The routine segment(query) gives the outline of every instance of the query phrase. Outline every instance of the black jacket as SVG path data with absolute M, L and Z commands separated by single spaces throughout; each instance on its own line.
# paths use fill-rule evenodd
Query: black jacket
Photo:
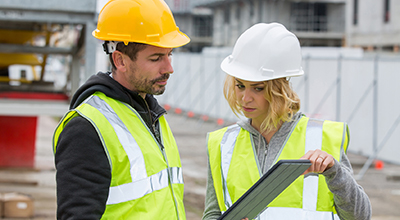
M 85 119 L 81 117 L 75 117 L 69 122 L 61 133 L 57 144 L 57 148 L 55 156 L 57 191 L 57 219 L 100 219 L 105 210 L 111 178 L 111 171 L 107 157 L 97 133 L 92 125 Z M 72 98 L 70 108 L 72 109 L 76 107 L 94 92 L 99 91 L 112 98 L 130 104 L 141 116 L 155 136 L 159 139 L 159 127 L 158 118 L 166 112 L 157 102 L 155 98 L 151 95 L 146 95 L 145 100 L 137 93 L 127 89 L 109 76 L 109 73 L 99 73 L 90 77 L 85 84 L 80 87 Z

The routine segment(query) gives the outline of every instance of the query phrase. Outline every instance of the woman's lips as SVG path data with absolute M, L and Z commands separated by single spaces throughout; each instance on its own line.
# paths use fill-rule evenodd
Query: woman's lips
M 248 112 L 252 112 L 256 109 L 254 108 L 252 108 L 242 107 L 244 111 Z

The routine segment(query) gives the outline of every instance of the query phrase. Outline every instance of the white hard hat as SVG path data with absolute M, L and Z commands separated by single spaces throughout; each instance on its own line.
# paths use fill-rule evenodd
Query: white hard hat
M 225 58 L 221 64 L 221 69 L 228 74 L 236 78 L 248 81 L 253 81 L 257 82 L 287 77 L 300 76 L 304 74 L 301 65 L 302 60 L 300 44 L 296 36 L 290 32 L 282 25 L 278 23 L 260 23 L 254 25 L 243 33 L 236 41 L 232 54 Z

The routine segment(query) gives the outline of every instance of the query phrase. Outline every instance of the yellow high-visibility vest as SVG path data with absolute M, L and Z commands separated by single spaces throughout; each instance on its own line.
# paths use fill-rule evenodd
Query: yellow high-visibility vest
M 111 181 L 107 203 L 102 219 L 173 219 L 186 220 L 183 199 L 183 177 L 178 149 L 174 138 L 167 122 L 163 115 L 159 118 L 162 146 L 158 142 L 135 109 L 127 104 L 108 97 L 100 92 L 96 92 L 75 109 L 68 112 L 60 122 L 55 132 L 53 140 L 53 149 L 55 154 L 59 135 L 72 117 L 80 116 L 88 120 L 96 129 L 108 158 L 111 170 Z
M 257 161 L 257 157 L 251 134 L 237 125 L 234 125 L 209 133 L 207 142 L 210 167 L 218 202 L 221 212 L 225 211 L 251 187 L 261 176 L 261 170 Z M 267 209 L 259 215 L 258 219 L 313 219 L 317 220 L 332 219 L 338 219 L 334 205 L 333 195 L 328 188 L 323 175 L 311 174 L 313 175 L 301 176 L 297 179 L 274 200 L 269 204 Z M 342 148 L 346 153 L 348 144 L 348 129 L 346 124 L 341 122 L 323 121 L 308 118 L 303 116 L 297 122 L 288 136 L 281 150 L 275 159 L 275 163 L 279 160 L 298 159 L 310 150 L 320 149 L 330 154 L 338 161 L 340 161 Z

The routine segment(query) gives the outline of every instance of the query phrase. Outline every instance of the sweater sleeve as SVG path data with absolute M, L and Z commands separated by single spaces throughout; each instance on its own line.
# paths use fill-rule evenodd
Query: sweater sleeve
M 218 203 L 216 195 L 211 172 L 210 166 L 208 163 L 208 175 L 206 191 L 205 204 L 205 209 L 203 215 L 202 220 L 214 220 L 221 216 L 221 212 Z
M 342 152 L 341 162 L 335 161 L 335 165 L 331 168 L 322 174 L 326 177 L 326 181 L 329 189 L 334 195 L 335 207 L 338 214 L 341 219 L 352 220 L 366 220 L 371 219 L 372 211 L 370 201 L 367 195 L 364 191 L 362 187 L 357 183 L 353 176 L 353 171 L 349 160 L 346 154 Z
M 85 119 L 81 117 L 76 117 L 70 120 L 60 135 L 57 145 L 57 149 L 55 155 L 55 164 L 57 171 L 56 175 L 57 189 L 57 219 L 100 219 L 105 210 L 111 178 L 111 171 L 107 157 L 97 133 L 92 125 Z

